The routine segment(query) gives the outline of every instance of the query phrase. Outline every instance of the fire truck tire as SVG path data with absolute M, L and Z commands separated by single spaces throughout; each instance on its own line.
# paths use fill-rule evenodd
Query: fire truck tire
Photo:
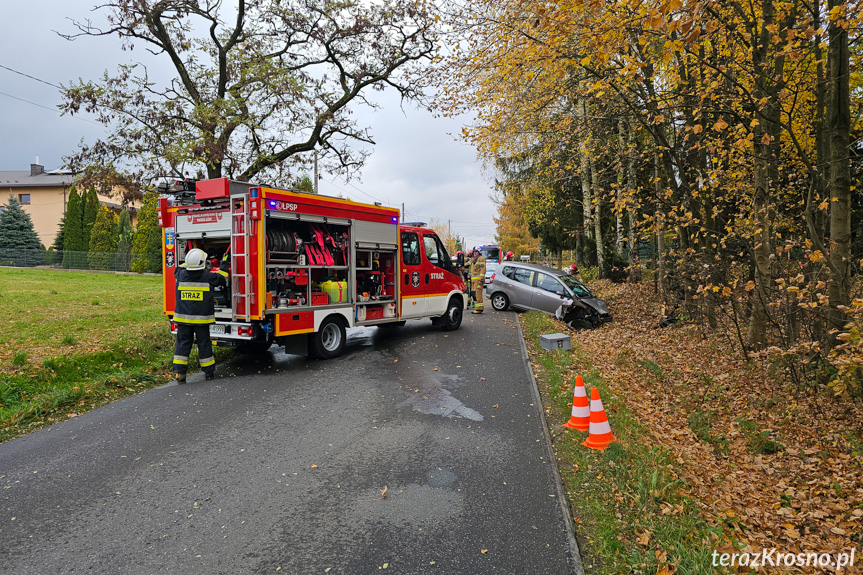
M 438 319 L 440 325 L 444 331 L 453 331 L 459 328 L 462 322 L 463 316 L 463 311 L 461 302 L 454 298 L 449 301 L 446 313 Z
M 330 359 L 341 355 L 345 347 L 346 339 L 346 331 L 344 323 L 340 318 L 334 317 L 325 318 L 318 331 L 310 334 L 310 351 L 312 356 L 321 359 Z

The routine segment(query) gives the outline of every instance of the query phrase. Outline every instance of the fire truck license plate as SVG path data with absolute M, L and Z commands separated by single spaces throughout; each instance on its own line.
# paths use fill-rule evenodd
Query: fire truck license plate
M 210 333 L 213 334 L 224 334 L 225 332 L 225 326 L 223 325 L 214 324 L 210 324 L 209 329 Z

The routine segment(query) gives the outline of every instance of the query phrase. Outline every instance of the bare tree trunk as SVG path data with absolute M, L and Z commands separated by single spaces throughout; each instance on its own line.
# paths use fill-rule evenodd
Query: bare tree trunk
M 768 205 L 769 199 L 767 170 L 764 146 L 755 144 L 755 161 L 754 180 L 755 192 L 753 200 L 754 214 L 757 231 L 753 236 L 754 248 L 753 246 L 754 289 L 751 293 L 752 301 L 752 309 L 748 329 L 747 339 L 749 347 L 760 348 L 766 344 L 766 327 L 769 316 L 767 306 L 769 301 L 770 275 L 770 261 L 771 247 L 769 234 L 770 226 L 768 215 Z M 760 137 L 756 134 L 756 141 Z
M 667 296 L 668 292 L 665 261 L 664 214 L 662 208 L 663 186 L 660 174 L 662 173 L 660 164 L 659 151 L 654 151 L 654 173 L 656 197 L 655 219 L 656 237 L 656 267 L 657 289 L 663 299 Z
M 626 173 L 624 160 L 627 155 L 627 150 L 624 132 L 624 120 L 618 121 L 618 158 L 617 177 L 616 200 L 615 204 L 616 222 L 615 252 L 622 257 L 624 253 L 625 237 L 625 229 L 623 216 L 624 206 L 624 195 L 623 190 L 625 182 Z
M 581 268 L 584 264 L 583 254 L 584 246 L 584 242 L 583 231 L 579 230 L 576 234 L 575 264 Z
M 590 162 L 589 157 L 590 137 L 587 118 L 586 102 L 582 99 L 577 106 L 579 125 L 581 132 L 580 159 L 580 172 L 582 188 L 583 216 L 583 226 L 584 238 L 589 239 L 592 237 L 591 223 L 591 199 L 590 176 Z
M 763 348 L 767 342 L 767 324 L 769 320 L 769 291 L 772 286 L 770 269 L 772 212 L 770 187 L 772 178 L 777 172 L 776 165 L 780 132 L 780 109 L 778 99 L 782 75 L 782 58 L 778 55 L 773 63 L 769 61 L 767 50 L 771 49 L 771 27 L 775 28 L 776 14 L 773 0 L 761 0 L 763 25 L 758 37 L 753 36 L 753 60 L 758 88 L 755 93 L 766 103 L 760 113 L 759 124 L 754 130 L 753 151 L 754 158 L 753 193 L 753 216 L 756 230 L 752 237 L 753 247 L 754 289 L 751 293 L 752 309 L 747 337 L 748 345 L 754 348 Z
M 629 246 L 628 257 L 630 272 L 630 279 L 632 283 L 641 282 L 641 272 L 638 254 L 637 231 L 637 215 L 635 209 L 634 200 L 637 179 L 635 166 L 637 149 L 635 143 L 635 133 L 632 121 L 627 121 L 628 137 L 627 172 L 627 190 L 630 201 L 627 209 L 629 229 L 628 232 L 628 242 Z
M 597 172 L 594 163 L 591 158 L 590 164 L 591 178 L 593 193 L 596 200 L 594 211 L 594 238 L 596 242 L 596 248 L 597 264 L 599 271 L 599 278 L 606 278 L 606 266 L 604 261 L 603 246 L 603 237 L 601 227 L 601 202 L 602 198 L 600 193 Z
M 843 329 L 846 318 L 845 313 L 837 307 L 850 305 L 851 218 L 850 199 L 850 128 L 851 124 L 850 105 L 850 84 L 848 32 L 837 19 L 828 24 L 828 41 L 829 93 L 826 112 L 830 141 L 830 245 L 831 281 L 829 290 L 830 306 L 830 322 L 833 328 Z M 828 0 L 828 12 L 846 3 L 842 0 Z

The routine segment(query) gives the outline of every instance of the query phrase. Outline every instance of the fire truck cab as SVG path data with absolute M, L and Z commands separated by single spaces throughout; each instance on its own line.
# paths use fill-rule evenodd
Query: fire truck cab
M 216 294 L 216 321 L 209 330 L 216 345 L 235 347 L 244 352 L 263 352 L 275 344 L 283 346 L 287 352 L 328 359 L 340 355 L 345 348 L 346 328 L 360 326 L 401 325 L 408 319 L 431 318 L 433 323 L 448 331 L 459 328 L 468 301 L 465 285 L 439 237 L 421 224 L 400 224 L 399 210 L 292 190 L 276 189 L 222 178 L 195 182 L 190 180 L 160 187 L 159 224 L 162 228 L 164 313 L 172 318 L 175 305 L 175 270 L 191 248 L 204 249 L 213 268 L 229 272 L 228 288 Z

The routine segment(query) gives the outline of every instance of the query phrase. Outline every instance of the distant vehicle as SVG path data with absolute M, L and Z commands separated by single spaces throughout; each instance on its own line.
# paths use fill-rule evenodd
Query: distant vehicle
M 517 310 L 536 309 L 559 317 L 575 328 L 593 328 L 612 320 L 606 302 L 596 296 L 579 280 L 563 271 L 532 263 L 504 262 L 492 276 L 487 287 L 487 292 L 493 308 L 498 311 L 503 311 L 510 307 Z
M 530 260 L 530 255 L 521 255 L 520 257 L 519 255 L 519 260 L 522 262 L 529 262 Z
M 487 263 L 499 263 L 501 259 L 501 247 L 494 245 L 481 245 L 476 247 L 480 250 Z

